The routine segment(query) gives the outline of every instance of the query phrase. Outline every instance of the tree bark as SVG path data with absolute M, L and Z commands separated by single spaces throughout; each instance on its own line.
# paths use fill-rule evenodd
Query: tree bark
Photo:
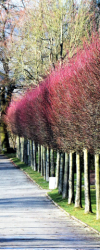
M 90 193 L 90 189 L 89 174 L 88 159 L 88 153 L 87 149 L 84 149 L 84 185 L 85 199 L 85 213 L 87 213 L 92 212 L 91 205 Z
M 18 157 L 21 161 L 21 154 L 20 150 L 21 146 L 20 145 L 20 137 L 18 137 Z
M 43 176 L 43 146 L 41 144 L 41 176 Z
M 43 171 L 44 181 L 46 178 L 46 150 L 44 146 L 43 147 Z
M 28 167 L 30 164 L 30 158 L 29 160 L 30 156 L 30 143 L 28 139 L 27 146 L 27 150 L 28 162 Z
M 30 140 L 30 165 L 33 170 L 33 142 L 34 141 Z
M 34 171 L 36 171 L 36 145 L 34 141 L 33 142 L 33 161 Z
M 24 160 L 24 138 L 21 138 L 21 162 L 25 161 Z
M 50 150 L 51 154 L 51 177 L 54 177 L 55 173 L 54 166 L 54 153 L 53 149 Z
M 6 105 L 5 91 L 5 87 L 1 87 L 1 92 L 0 90 L 1 94 L 0 92 L 1 104 L 1 108 L 0 106 L 1 110 L 1 125 L 0 123 L 1 127 L 1 131 L 2 135 L 1 140 L 1 145 L 2 149 L 6 149 L 9 153 L 9 151 L 8 151 L 10 147 L 9 142 L 9 138 L 7 129 L 7 125 L 3 122 L 3 118 L 2 120 L 3 115 L 5 115 L 6 106 L 7 104 Z M 8 72 L 7 73 L 8 75 Z
M 39 143 L 38 145 L 38 172 L 40 172 L 41 164 L 41 155 L 40 151 L 41 149 Z
M 58 188 L 59 178 L 59 165 L 60 155 L 59 150 L 57 150 L 57 154 L 56 165 L 56 188 Z
M 49 169 L 50 165 L 49 158 L 50 160 L 49 152 L 50 154 L 49 147 L 47 145 L 47 149 L 46 160 L 46 181 L 49 182 Z
M 73 170 L 73 155 L 71 151 L 69 154 L 69 191 L 68 200 L 68 204 L 70 204 L 74 203 L 74 193 L 73 190 L 74 192 L 73 187 L 74 183 L 73 182 L 73 173 L 74 175 Z
M 80 158 L 80 154 L 78 153 L 76 153 L 76 190 L 75 203 L 75 207 L 78 207 L 76 208 L 81 207 L 82 207 L 81 200 L 81 173 Z
M 63 188 L 63 159 L 64 155 L 61 151 L 60 156 L 60 166 L 59 179 L 59 183 L 58 190 L 59 194 L 62 194 Z
M 69 154 L 65 153 L 65 161 L 64 172 L 64 176 L 63 189 L 62 198 L 64 199 L 68 197 L 68 172 L 69 164 L 68 159 L 68 155 Z
M 95 179 L 96 193 L 96 219 L 99 220 L 100 218 L 100 175 L 99 160 L 99 154 L 95 154 Z
M 18 156 L 19 144 L 18 145 L 19 139 L 17 135 L 16 140 L 16 156 L 18 159 Z
M 28 164 L 28 160 L 27 151 L 27 139 L 24 139 L 24 160 L 25 164 Z

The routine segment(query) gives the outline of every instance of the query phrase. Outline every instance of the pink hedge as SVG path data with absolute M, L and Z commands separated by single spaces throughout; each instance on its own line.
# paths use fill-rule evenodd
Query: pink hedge
M 11 104 L 7 112 L 6 119 L 10 129 L 14 133 L 34 140 L 42 144 L 65 151 L 76 150 L 80 150 L 85 147 L 92 151 L 97 151 L 100 147 L 100 39 L 97 37 L 93 38 L 91 44 L 85 43 L 84 45 L 84 49 L 77 51 L 77 54 L 66 63 L 61 66 L 57 66 L 55 70 L 51 72 L 51 74 L 34 90 L 29 90 L 22 99 L 17 101 Z

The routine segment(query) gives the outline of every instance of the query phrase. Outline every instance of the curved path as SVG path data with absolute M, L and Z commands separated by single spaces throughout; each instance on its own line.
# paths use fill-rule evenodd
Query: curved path
M 65 213 L 55 206 L 45 195 L 45 191 L 40 189 L 37 185 L 33 182 L 19 169 L 13 166 L 13 165 L 5 156 L 0 155 L 0 249 L 20 249 L 29 250 L 33 249 L 40 250 L 56 250 L 67 249 L 71 250 L 75 249 L 88 250 L 95 250 L 100 249 L 100 236 L 76 221 L 65 215 Z

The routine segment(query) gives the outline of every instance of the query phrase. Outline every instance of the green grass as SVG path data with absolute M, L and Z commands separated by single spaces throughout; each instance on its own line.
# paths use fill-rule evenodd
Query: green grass
M 97 221 L 96 218 L 96 201 L 95 186 L 91 186 L 91 191 L 92 209 L 93 213 L 85 214 L 84 211 L 85 204 L 84 195 L 84 188 L 82 191 L 82 208 L 78 208 L 80 209 L 74 207 L 74 204 L 68 206 L 67 199 L 62 199 L 62 196 L 58 194 L 58 190 L 56 189 L 50 192 L 48 192 L 49 196 L 61 207 L 67 212 L 72 215 L 74 216 L 83 222 L 84 222 L 95 229 L 99 231 L 100 231 L 100 220 Z M 10 158 L 11 158 L 16 165 L 22 170 L 23 170 L 38 184 L 44 189 L 49 189 L 49 185 L 44 179 L 41 175 L 41 174 L 32 170 L 32 168 L 26 165 L 17 158 L 16 158 L 14 154 L 5 154 Z
M 16 153 L 8 153 L 4 152 L 4 153 L 8 158 L 12 159 L 16 158 Z
M 87 214 L 85 214 L 85 210 L 84 209 L 85 205 L 84 194 L 84 190 L 82 190 L 82 208 L 76 208 L 75 209 L 74 204 L 68 205 L 67 199 L 62 199 L 62 196 L 58 194 L 58 190 L 56 189 L 48 193 L 51 198 L 61 207 L 67 212 L 73 216 L 74 216 L 83 222 L 87 224 L 97 230 L 100 231 L 100 220 L 97 221 L 96 218 L 96 200 L 95 189 L 91 189 L 91 193 L 92 207 L 92 211 L 94 212 Z

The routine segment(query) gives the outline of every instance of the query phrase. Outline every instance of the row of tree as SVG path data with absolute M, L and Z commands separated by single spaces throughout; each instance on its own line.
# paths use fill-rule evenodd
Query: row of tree
M 99 164 L 100 138 L 100 62 L 100 38 L 96 33 L 94 38 L 94 35 L 90 44 L 87 42 L 84 43 L 84 48 L 80 50 L 70 59 L 66 63 L 58 65 L 51 72 L 35 89 L 31 89 L 21 98 L 16 101 L 12 102 L 7 112 L 6 121 L 11 132 L 21 137 L 27 138 L 34 141 L 40 145 L 59 151 L 62 159 L 62 155 L 65 151 L 69 156 L 69 184 L 68 203 L 73 202 L 73 185 L 72 157 L 72 153 L 76 151 L 77 167 L 77 189 L 76 194 L 77 206 L 81 206 L 81 192 L 79 192 L 80 188 L 81 173 L 80 168 L 80 152 L 84 151 L 84 163 L 85 197 L 85 212 L 91 212 L 89 177 L 88 160 L 88 151 L 92 152 L 95 156 L 96 176 L 96 185 L 97 207 L 97 218 L 100 218 L 100 187 Z M 60 167 L 61 173 L 62 171 L 62 167 Z

